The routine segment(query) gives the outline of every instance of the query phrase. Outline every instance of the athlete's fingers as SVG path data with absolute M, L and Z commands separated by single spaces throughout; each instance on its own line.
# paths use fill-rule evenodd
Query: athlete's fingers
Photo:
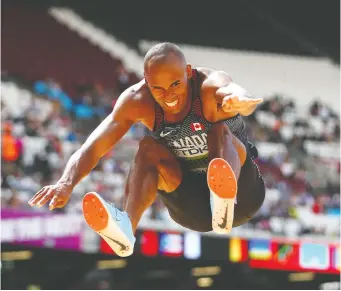
M 53 189 L 49 189 L 47 193 L 37 202 L 37 206 L 41 207 L 41 206 L 45 205 L 47 201 L 48 201 L 52 198 L 54 194 L 54 190 Z
M 263 102 L 263 98 L 257 98 L 241 97 L 235 96 L 230 99 L 226 100 L 227 101 L 232 104 L 236 106 L 236 107 L 241 106 L 245 106 L 245 103 L 250 104 L 258 104 L 262 102 Z
M 54 195 L 49 204 L 49 210 L 53 210 L 59 202 L 64 202 L 58 195 Z
M 37 197 L 41 197 L 41 195 L 45 190 L 46 192 L 46 188 L 44 187 L 38 191 L 29 201 L 28 203 L 32 203 Z
M 28 204 L 31 206 L 37 205 L 35 204 L 40 200 L 43 195 L 45 195 L 48 190 L 48 189 L 44 187 L 45 188 L 43 188 L 39 191 L 29 200 Z
M 231 107 L 232 105 L 232 104 L 236 103 L 235 101 L 235 97 L 233 97 L 231 98 L 225 99 L 222 104 L 222 107 L 227 108 Z
M 258 104 L 262 102 L 264 100 L 261 98 L 252 99 L 246 98 L 238 99 L 238 96 L 237 98 L 231 99 L 231 101 L 225 103 L 223 108 L 226 110 L 233 110 L 233 109 L 237 110 L 241 110 L 249 107 L 250 106 Z
M 232 111 L 236 111 L 241 108 L 245 108 L 245 103 L 240 102 L 238 98 L 238 97 L 235 96 L 230 99 L 226 100 L 223 104 L 222 107 L 224 111 L 228 111 L 230 112 Z
M 251 98 L 253 99 L 248 99 L 246 102 L 249 104 L 258 104 L 263 102 L 263 98 Z
M 67 201 L 58 201 L 54 207 L 52 208 L 53 207 L 49 205 L 49 210 L 52 210 L 58 208 L 63 208 L 65 206 L 66 202 Z
M 236 113 L 237 114 L 239 112 L 240 108 L 245 108 L 245 106 L 241 107 L 235 105 L 229 104 L 224 104 L 222 107 L 223 111 L 230 114 Z

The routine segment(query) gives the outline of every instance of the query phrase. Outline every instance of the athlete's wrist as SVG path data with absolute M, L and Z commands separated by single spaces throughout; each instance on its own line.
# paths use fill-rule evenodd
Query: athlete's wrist
M 67 188 L 72 189 L 78 184 L 69 179 L 66 179 L 62 177 L 62 178 L 57 181 L 56 184 L 56 185 L 60 185 L 64 188 Z

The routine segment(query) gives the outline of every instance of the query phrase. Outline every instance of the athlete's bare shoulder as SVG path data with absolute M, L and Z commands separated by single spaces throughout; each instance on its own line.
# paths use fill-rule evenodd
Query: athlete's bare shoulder
M 203 67 L 197 68 L 197 69 L 201 77 L 202 83 L 202 89 L 216 89 L 222 87 L 227 86 L 232 80 L 228 73 L 224 71 L 219 70 L 215 70 L 207 68 L 201 68 Z
M 123 111 L 123 113 L 129 115 L 135 121 L 140 121 L 149 128 L 153 128 L 155 112 L 154 110 L 155 106 L 155 102 L 149 91 L 147 86 L 144 80 L 141 81 L 131 86 L 124 91 L 120 96 L 117 101 L 115 105 L 114 111 L 116 110 Z
M 202 67 L 198 67 L 196 68 L 200 76 L 201 81 L 203 82 L 209 78 L 210 74 L 214 72 L 214 70 L 212 69 Z
M 217 121 L 217 105 L 220 101 L 217 99 L 216 94 L 217 90 L 230 84 L 232 80 L 228 74 L 224 71 L 220 71 L 204 68 L 198 68 L 198 71 L 201 77 L 202 82 L 201 83 L 201 90 L 200 94 L 203 105 L 203 109 L 204 115 L 206 119 L 213 122 Z

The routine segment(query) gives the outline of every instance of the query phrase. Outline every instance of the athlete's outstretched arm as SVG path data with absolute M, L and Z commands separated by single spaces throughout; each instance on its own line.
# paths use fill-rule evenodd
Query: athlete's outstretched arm
M 116 110 L 114 109 L 112 113 L 94 130 L 83 145 L 71 157 L 67 164 L 63 174 L 59 181 L 72 186 L 76 186 L 84 177 L 88 175 L 93 168 L 97 165 L 99 161 L 122 137 L 129 129 L 134 122 L 126 117 L 120 116 L 120 109 Z
M 253 96 L 243 88 L 232 81 L 231 77 L 225 71 L 213 71 L 203 83 L 202 88 L 205 99 L 208 104 L 212 109 L 212 114 L 216 121 L 232 117 L 238 114 L 245 116 L 252 114 L 256 108 L 258 104 L 262 102 L 263 98 L 257 98 Z
M 84 177 L 88 175 L 91 171 L 98 163 L 102 156 L 106 154 L 122 137 L 130 128 L 132 124 L 139 120 L 141 108 L 134 99 L 133 93 L 129 89 L 121 95 L 112 112 L 92 133 L 81 147 L 72 155 L 67 164 L 62 176 L 55 185 L 46 186 L 33 196 L 29 203 L 32 206 L 42 206 L 48 201 L 52 199 L 50 205 L 50 209 L 58 207 L 63 207 L 68 201 L 73 189 Z

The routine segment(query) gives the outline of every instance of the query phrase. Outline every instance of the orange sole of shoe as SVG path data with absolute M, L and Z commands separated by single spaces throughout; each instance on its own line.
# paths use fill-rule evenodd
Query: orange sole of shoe
M 100 231 L 105 228 L 108 224 L 109 217 L 104 205 L 103 204 L 101 200 L 95 194 L 90 192 L 85 195 L 83 199 L 83 214 L 85 219 L 87 223 L 91 228 L 97 232 Z
M 208 185 L 211 191 L 221 198 L 235 198 L 237 191 L 237 181 L 233 171 L 231 167 L 225 160 L 220 158 L 216 158 L 211 161 L 208 167 L 207 175 L 207 179 Z

